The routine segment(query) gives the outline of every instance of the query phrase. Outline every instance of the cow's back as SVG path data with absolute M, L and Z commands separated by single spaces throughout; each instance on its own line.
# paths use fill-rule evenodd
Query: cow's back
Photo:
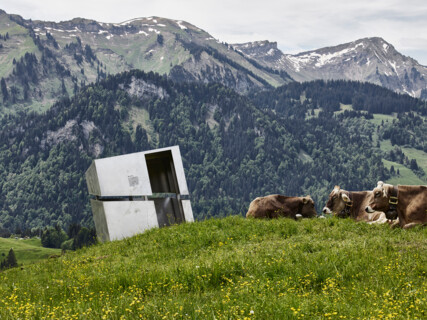
M 400 221 L 402 227 L 407 227 L 407 225 L 412 223 L 419 224 L 427 225 L 427 186 L 398 186 L 398 202 L 397 207 Z
M 276 218 L 280 216 L 286 216 L 288 211 L 287 208 L 287 202 L 292 201 L 293 198 L 298 199 L 298 197 L 288 197 L 276 194 L 263 197 L 259 197 L 253 200 L 250 204 L 248 211 L 246 215 L 247 218 Z

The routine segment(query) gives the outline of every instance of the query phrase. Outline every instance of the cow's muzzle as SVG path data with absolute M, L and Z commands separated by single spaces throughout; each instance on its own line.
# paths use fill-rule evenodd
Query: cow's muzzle
M 324 207 L 322 211 L 323 214 L 331 214 L 332 212 L 328 207 Z
M 370 213 L 376 212 L 372 209 L 372 207 L 371 206 L 367 206 L 365 209 L 365 212 Z

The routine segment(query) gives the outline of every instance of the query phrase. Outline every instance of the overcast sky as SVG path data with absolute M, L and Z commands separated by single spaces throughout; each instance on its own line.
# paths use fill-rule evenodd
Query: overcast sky
M 203 29 L 219 40 L 230 43 L 239 43 L 260 40 L 277 41 L 280 49 L 286 53 L 295 53 L 353 41 L 361 38 L 378 36 L 390 43 L 400 52 L 414 58 L 423 65 L 427 65 L 427 0 L 256 0 L 99 0 L 1 0 L 0 8 L 7 12 L 21 15 L 24 19 L 59 21 L 69 20 L 76 17 L 92 19 L 102 22 L 111 22 L 116 23 L 139 17 L 156 16 L 186 21 Z

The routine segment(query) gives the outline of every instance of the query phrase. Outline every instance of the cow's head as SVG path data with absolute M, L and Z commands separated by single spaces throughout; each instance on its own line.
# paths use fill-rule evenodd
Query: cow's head
M 317 213 L 315 209 L 315 204 L 311 197 L 308 194 L 306 197 L 302 197 L 302 202 L 301 215 L 304 217 L 316 217 L 317 215 Z
M 331 213 L 335 216 L 342 217 L 346 217 L 346 206 L 348 206 L 351 202 L 348 191 L 342 190 L 339 186 L 335 186 L 331 193 L 330 194 L 327 202 L 325 206 L 322 211 L 325 214 L 331 214 Z
M 383 183 L 382 181 L 379 181 L 376 188 L 373 189 L 372 196 L 370 199 L 369 204 L 365 209 L 366 212 L 371 213 L 375 211 L 383 211 L 386 215 L 387 219 L 395 219 L 397 213 L 394 211 L 390 211 L 390 198 L 392 194 L 393 185 Z

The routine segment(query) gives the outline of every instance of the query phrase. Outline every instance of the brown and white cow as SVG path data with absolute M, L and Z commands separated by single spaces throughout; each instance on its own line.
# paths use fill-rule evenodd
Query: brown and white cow
M 379 224 L 387 222 L 387 218 L 383 212 L 374 211 L 370 213 L 366 212 L 365 209 L 373 195 L 371 191 L 354 191 L 350 192 L 342 189 L 338 186 L 335 187 L 330 194 L 326 205 L 322 211 L 325 214 L 332 214 L 335 216 L 344 218 L 349 216 L 357 221 L 363 221 L 369 223 L 375 223 Z
M 259 197 L 253 200 L 250 204 L 246 217 L 257 218 L 271 218 L 286 217 L 296 219 L 300 217 L 316 217 L 317 215 L 314 203 L 310 196 L 302 197 L 292 197 L 275 194 L 263 197 Z
M 407 229 L 419 225 L 427 225 L 427 186 L 402 186 L 404 185 L 394 186 L 389 184 L 385 184 L 381 181 L 379 181 L 377 187 L 373 189 L 373 196 L 366 209 L 367 213 L 376 210 L 384 212 L 389 219 L 399 219 L 393 225 L 399 224 L 401 227 Z

